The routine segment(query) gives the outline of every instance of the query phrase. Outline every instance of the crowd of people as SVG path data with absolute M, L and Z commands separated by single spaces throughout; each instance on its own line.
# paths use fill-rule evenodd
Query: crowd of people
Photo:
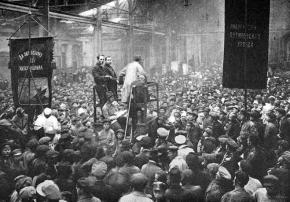
M 51 108 L 45 108 L 41 114 L 35 118 L 33 125 L 29 124 L 27 115 L 22 108 L 13 109 L 12 93 L 8 90 L 2 92 L 0 130 L 2 137 L 1 144 L 0 165 L 0 201 L 38 201 L 97 202 L 166 201 L 173 202 L 177 201 L 238 202 L 254 201 L 263 202 L 290 201 L 290 152 L 289 148 L 290 134 L 290 103 L 287 78 L 272 77 L 266 90 L 250 90 L 245 100 L 244 91 L 236 89 L 223 89 L 221 83 L 221 73 L 214 66 L 199 72 L 180 77 L 173 73 L 153 76 L 152 81 L 158 82 L 160 87 L 159 106 L 149 104 L 146 114 L 150 121 L 138 119 L 136 130 L 132 136 L 124 127 L 127 120 L 113 114 L 125 111 L 128 105 L 116 92 L 107 91 L 103 96 L 107 99 L 97 108 L 96 123 L 94 119 L 93 87 L 95 78 L 101 70 L 96 71 L 91 76 L 91 70 L 82 71 L 81 77 L 86 79 L 72 80 L 64 84 L 62 74 L 55 75 L 53 87 L 53 99 Z M 138 76 L 137 79 L 140 84 L 147 83 L 143 76 Z M 113 78 L 102 74 L 105 81 Z

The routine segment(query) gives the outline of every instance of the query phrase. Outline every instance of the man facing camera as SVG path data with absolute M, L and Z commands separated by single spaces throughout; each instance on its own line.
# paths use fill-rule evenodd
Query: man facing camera
M 148 181 L 147 177 L 144 174 L 140 173 L 135 173 L 137 174 L 133 174 L 130 181 L 131 182 L 131 186 L 133 189 L 134 190 L 130 193 L 120 198 L 119 202 L 133 202 L 137 201 L 148 202 L 153 202 L 145 193 L 144 191 Z

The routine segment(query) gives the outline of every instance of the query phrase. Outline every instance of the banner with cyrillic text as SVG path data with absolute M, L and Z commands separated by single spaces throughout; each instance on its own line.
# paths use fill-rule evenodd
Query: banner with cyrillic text
M 9 43 L 10 49 L 10 60 L 9 67 L 11 70 L 11 76 L 13 96 L 15 106 L 26 106 L 35 105 L 50 106 L 51 102 L 51 81 L 53 70 L 53 52 L 54 44 L 53 37 L 40 37 L 36 38 L 32 38 L 10 39 Z
M 223 75 L 223 87 L 228 88 L 253 89 L 262 89 L 266 88 L 267 80 L 268 58 L 269 23 L 270 0 L 225 0 L 225 33 L 224 52 Z

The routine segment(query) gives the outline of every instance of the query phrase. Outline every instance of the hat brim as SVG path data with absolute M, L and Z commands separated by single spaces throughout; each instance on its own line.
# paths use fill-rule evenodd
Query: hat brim
M 14 157 L 18 157 L 22 155 L 22 153 L 21 152 L 13 154 Z
M 147 135 L 141 135 L 137 137 L 136 138 L 137 141 L 141 141 L 143 137 L 147 137 L 149 135 L 145 134 Z
M 162 137 L 166 137 L 170 134 L 165 133 L 167 134 L 158 133 L 159 136 Z
M 227 143 L 228 138 L 224 137 L 220 137 L 218 138 L 219 142 L 223 143 Z
M 175 142 L 180 145 L 187 143 L 186 142 L 186 137 L 183 135 L 179 135 L 175 137 Z
M 237 143 L 234 141 L 232 141 L 228 140 L 227 142 L 230 147 L 234 148 L 238 148 L 239 147 Z
M 40 183 L 36 188 L 36 192 L 41 196 L 45 197 L 46 196 L 44 192 L 42 191 L 43 185 L 44 187 L 44 182 Z

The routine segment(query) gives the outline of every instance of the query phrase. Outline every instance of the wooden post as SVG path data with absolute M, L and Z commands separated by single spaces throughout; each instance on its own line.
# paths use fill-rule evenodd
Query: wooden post
M 93 35 L 93 49 L 94 55 L 92 63 L 94 63 L 91 65 L 95 65 L 96 63 L 96 59 L 97 55 L 102 54 L 103 49 L 102 44 L 102 15 L 101 10 L 102 9 L 98 8 L 96 22 L 97 23 L 92 26 L 94 26 Z
M 167 71 L 170 70 L 171 54 L 172 47 L 171 42 L 172 35 L 171 32 L 171 28 L 169 25 L 168 28 L 166 38 L 166 65 L 168 69 L 167 70 Z
M 244 89 L 244 103 L 245 111 L 247 111 L 247 89 Z
M 129 25 L 128 36 L 127 34 L 128 38 L 128 45 L 129 43 L 128 52 L 128 61 L 132 61 L 134 52 L 134 48 L 133 43 L 134 39 L 133 26 L 134 22 L 132 21 L 134 20 L 133 15 L 133 11 L 134 13 L 133 8 L 134 10 L 133 5 L 133 0 L 127 0 L 128 2 L 129 18 Z
M 40 35 L 43 36 L 47 36 L 50 34 L 46 31 L 47 29 L 49 32 L 49 21 L 50 23 L 49 18 L 49 0 L 44 0 L 39 2 L 41 2 L 41 8 L 40 10 L 42 14 L 43 14 L 41 18 L 42 18 L 42 24 L 43 26 L 46 30 L 45 30 L 41 27 L 39 28 L 43 31 L 40 31 Z
M 94 123 L 96 124 L 97 119 L 96 114 L 97 110 L 96 109 L 96 90 L 94 85 L 93 90 L 93 98 L 94 106 L 93 104 L 94 108 Z
M 247 48 L 244 48 L 244 87 L 245 85 L 244 94 L 244 103 L 245 111 L 247 111 L 247 93 L 246 84 L 245 86 L 246 82 L 247 74 L 246 70 L 247 68 L 246 69 L 247 61 Z M 245 16 L 244 20 L 245 28 L 245 33 L 247 33 L 247 0 L 245 0 Z M 246 42 L 246 39 L 245 40 Z

